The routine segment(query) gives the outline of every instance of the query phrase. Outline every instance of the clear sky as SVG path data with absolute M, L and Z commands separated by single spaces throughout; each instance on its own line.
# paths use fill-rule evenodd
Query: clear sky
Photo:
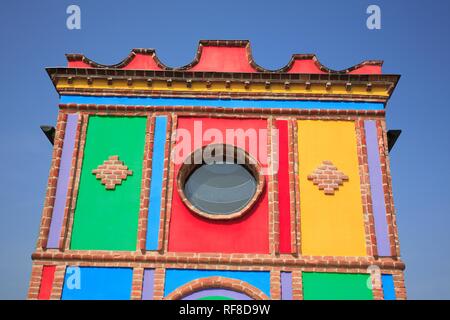
M 42 124 L 56 124 L 58 96 L 45 71 L 45 67 L 66 65 L 64 53 L 83 53 L 95 61 L 105 64 L 117 63 L 127 56 L 132 48 L 155 48 L 162 62 L 170 66 L 181 66 L 193 61 L 199 39 L 251 39 L 254 58 L 260 66 L 274 69 L 284 66 L 293 53 L 315 53 L 323 64 L 333 69 L 344 69 L 367 59 L 381 59 L 385 61 L 383 72 L 403 75 L 387 107 L 387 121 L 390 129 L 402 129 L 403 133 L 391 154 L 391 165 L 402 256 L 407 265 L 406 284 L 409 299 L 450 299 L 450 187 L 449 118 L 450 114 L 449 51 L 450 1 L 330 1 L 261 1 L 206 0 L 185 1 L 75 1 L 21 1 L 4 1 L 0 13 L 1 102 L 0 149 L 1 176 L 0 185 L 0 298 L 25 298 L 31 269 L 31 255 L 36 243 L 52 150 L 51 146 L 39 129 Z M 81 7 L 81 30 L 67 30 L 66 25 L 66 7 L 75 3 Z M 381 30 L 369 30 L 366 26 L 366 9 L 372 3 L 381 7 Z

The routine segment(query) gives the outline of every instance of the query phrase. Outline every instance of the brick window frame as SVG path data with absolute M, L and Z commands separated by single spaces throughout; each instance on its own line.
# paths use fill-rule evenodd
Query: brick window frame
M 194 280 L 181 286 L 171 293 L 164 298 L 164 300 L 179 300 L 195 292 L 206 289 L 211 289 L 216 288 L 227 289 L 245 294 L 246 295 L 255 300 L 267 300 L 270 298 L 259 289 L 243 281 L 219 276 L 213 276 Z
M 265 179 L 261 172 L 261 166 L 259 162 L 246 151 L 234 145 L 222 144 L 210 144 L 197 149 L 187 156 L 178 173 L 177 180 L 177 190 L 183 203 L 194 213 L 203 218 L 214 220 L 230 220 L 237 219 L 245 215 L 259 199 L 265 187 Z M 254 194 L 248 203 L 243 208 L 236 212 L 229 214 L 211 214 L 201 210 L 191 203 L 185 194 L 184 189 L 185 184 L 191 173 L 204 164 L 202 155 L 206 148 L 212 148 L 212 150 L 222 147 L 224 151 L 224 156 L 228 158 L 229 156 L 235 159 L 242 156 L 245 160 L 245 168 L 250 171 L 251 175 L 256 179 L 256 189 Z M 197 159 L 202 159 L 202 164 L 195 163 Z

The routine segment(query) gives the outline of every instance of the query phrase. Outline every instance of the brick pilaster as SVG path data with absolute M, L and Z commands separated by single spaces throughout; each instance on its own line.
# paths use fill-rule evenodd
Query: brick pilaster
M 131 298 L 133 300 L 141 300 L 142 296 L 143 278 L 144 270 L 145 269 L 140 267 L 138 268 L 134 268 L 133 271 L 132 287 Z
M 64 284 L 64 279 L 65 275 L 66 267 L 65 265 L 57 265 L 56 268 L 55 272 L 54 277 L 51 294 L 50 296 L 50 300 L 60 300 L 62 296 L 62 292 Z
M 274 171 L 279 162 L 275 161 L 274 149 L 274 143 L 278 143 L 274 140 L 273 131 L 273 118 L 269 118 L 267 122 L 267 130 L 269 134 L 267 143 L 268 147 L 267 152 L 269 162 L 267 178 L 268 188 L 268 202 L 269 224 L 269 249 L 271 254 L 279 254 L 279 228 L 278 205 L 278 182 L 277 184 L 278 175 Z
M 65 129 L 67 120 L 67 113 L 60 112 L 58 116 L 55 134 L 53 150 L 52 161 L 48 179 L 46 196 L 40 226 L 40 231 L 37 244 L 37 249 L 46 249 L 48 236 L 52 217 L 56 190 L 63 145 Z
M 394 285 L 396 298 L 398 300 L 406 300 L 407 298 L 405 285 L 404 280 L 404 275 L 403 271 L 394 271 L 393 274 Z
M 302 276 L 302 272 L 299 270 L 295 270 L 293 271 L 292 272 L 292 296 L 293 300 L 303 300 L 303 295 Z
M 379 269 L 376 269 L 376 272 L 371 273 L 372 291 L 374 300 L 384 300 L 384 296 L 383 292 L 382 287 L 381 273 Z
M 269 297 L 273 300 L 280 300 L 281 298 L 281 282 L 280 271 L 281 270 L 277 269 L 275 270 L 271 270 L 270 275 L 270 293 L 271 297 Z
M 165 273 L 165 268 L 156 268 L 154 272 L 154 300 L 162 300 L 164 296 Z
M 44 265 L 37 264 L 33 264 L 30 278 L 30 282 L 29 287 L 27 299 L 34 300 L 36 300 L 38 297 L 40 286 L 41 277 L 43 266 Z

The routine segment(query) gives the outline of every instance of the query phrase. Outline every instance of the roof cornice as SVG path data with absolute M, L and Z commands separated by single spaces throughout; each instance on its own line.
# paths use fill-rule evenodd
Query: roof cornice
M 68 67 L 87 68 L 122 69 L 131 68 L 158 71 L 207 71 L 207 69 L 214 66 L 216 72 L 237 71 L 243 71 L 253 73 L 306 73 L 351 74 L 356 73 L 361 74 L 365 73 L 380 74 L 383 61 L 379 60 L 367 60 L 343 70 L 334 70 L 324 66 L 314 54 L 294 54 L 286 65 L 280 69 L 274 70 L 267 69 L 262 67 L 256 63 L 253 57 L 249 40 L 200 40 L 194 60 L 185 66 L 179 67 L 170 67 L 161 62 L 156 53 L 156 49 L 151 49 L 139 48 L 133 49 L 127 57 L 117 64 L 107 65 L 101 64 L 94 61 L 81 54 L 67 54 Z M 240 67 L 234 67 L 232 68 L 218 64 L 211 66 L 211 61 L 208 55 L 205 51 L 207 49 L 214 50 L 214 54 L 225 57 L 228 55 L 234 55 L 234 60 L 239 61 Z M 224 52 L 227 49 L 239 48 L 244 51 Z

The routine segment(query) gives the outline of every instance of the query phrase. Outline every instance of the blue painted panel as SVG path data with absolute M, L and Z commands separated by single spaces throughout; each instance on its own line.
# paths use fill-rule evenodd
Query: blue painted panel
M 143 284 L 142 293 L 142 300 L 153 300 L 154 294 L 154 269 L 145 269 L 144 272 Z
M 270 297 L 270 272 L 266 271 L 235 271 L 213 270 L 171 269 L 166 269 L 166 276 L 164 294 L 166 296 L 179 287 L 187 283 L 197 279 L 215 276 L 220 276 L 244 281 L 253 286 L 259 289 L 269 297 Z
M 382 274 L 381 279 L 382 277 L 382 286 L 384 298 L 384 300 L 394 300 L 396 299 L 394 283 L 393 278 L 393 276 L 389 274 Z
M 119 97 L 97 96 L 80 96 L 62 95 L 59 103 L 96 104 L 127 105 L 134 106 L 138 105 L 145 106 L 204 106 L 228 108 L 281 108 L 304 109 L 322 109 L 345 110 L 384 110 L 384 103 L 360 102 L 344 102 L 326 101 L 274 100 L 257 100 L 229 99 L 225 100 L 215 99 L 199 99 L 177 98 L 138 97 Z
M 161 201 L 163 182 L 165 148 L 166 142 L 167 120 L 167 116 L 157 116 L 155 120 L 154 139 L 152 157 L 152 164 L 150 192 L 149 199 L 148 222 L 146 240 L 146 250 L 157 250 L 158 244 L 159 231 L 160 221 Z
M 62 294 L 62 300 L 129 300 L 131 295 L 133 270 L 130 268 L 118 268 L 96 267 L 67 267 Z M 73 278 L 79 276 L 79 282 Z

